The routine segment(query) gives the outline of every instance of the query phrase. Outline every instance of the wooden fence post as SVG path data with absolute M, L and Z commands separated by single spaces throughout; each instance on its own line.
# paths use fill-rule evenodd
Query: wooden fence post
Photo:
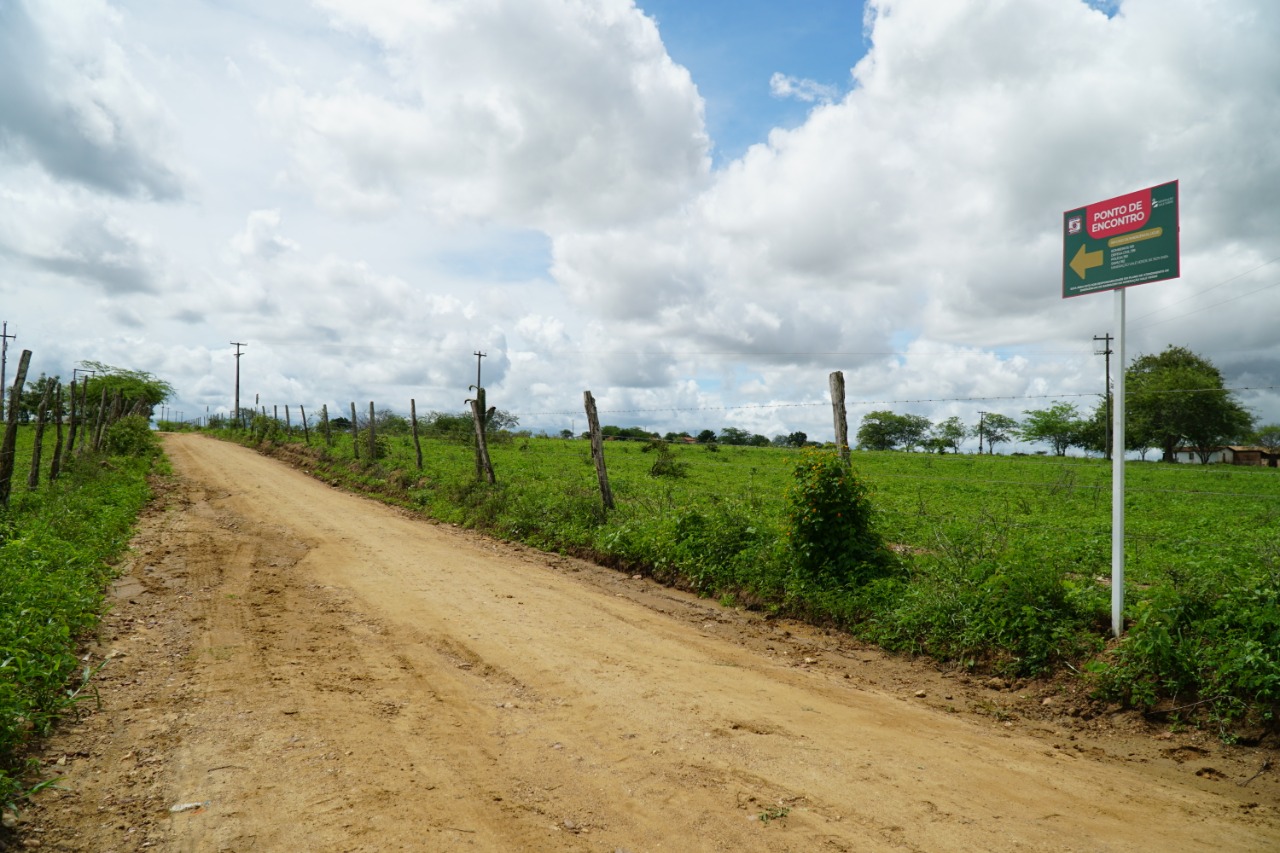
M 304 443 L 309 446 L 310 442 L 309 435 L 309 428 L 305 411 L 305 408 L 300 404 L 299 406 L 301 419 L 304 433 Z
M 492 414 L 492 409 L 486 411 L 484 407 L 485 401 L 484 388 L 477 388 L 477 398 L 467 401 L 471 406 L 473 417 L 473 422 L 476 434 L 476 455 L 477 479 L 486 479 L 491 484 L 496 483 L 496 478 L 487 449 L 486 432 L 486 424 L 488 419 Z
M 103 432 L 105 428 L 105 424 L 108 414 L 107 406 L 108 398 L 108 389 L 104 383 L 95 420 L 94 433 L 92 438 L 91 449 L 95 452 L 100 450 Z
M 411 423 L 412 433 L 416 454 L 417 467 L 420 472 L 423 468 L 423 457 L 419 434 L 418 420 L 416 414 L 416 404 L 415 400 L 411 398 Z
M 37 414 L 30 470 L 27 483 L 29 489 L 34 490 L 38 488 L 40 476 L 40 468 L 43 446 L 43 439 L 52 388 L 52 383 L 47 383 L 42 396 Z
M 63 425 L 62 421 L 63 405 L 63 385 L 58 382 L 55 403 L 55 419 L 56 439 L 51 461 L 49 478 L 51 482 L 55 481 L 60 473 L 63 448 Z M 74 401 L 74 387 L 71 394 Z
M 375 461 L 377 458 L 375 428 L 375 409 L 374 402 L 370 400 L 369 407 L 368 444 L 369 457 L 370 461 Z
M 285 413 L 286 435 L 291 435 L 292 431 L 291 422 L 290 406 L 286 403 L 285 408 Z
M 322 429 L 325 441 L 327 446 L 332 446 L 332 440 L 331 429 L 327 411 L 327 403 L 322 405 L 322 411 L 321 415 L 322 425 Z
M 848 440 L 847 420 L 844 377 L 842 371 L 835 371 L 829 375 L 830 391 L 833 409 L 835 440 L 839 457 L 846 463 L 850 463 L 850 452 Z
M 69 456 L 73 451 L 77 433 L 76 381 L 73 379 L 70 388 L 70 412 L 69 433 L 66 448 L 66 452 Z
M 353 458 L 359 460 L 359 449 L 357 416 L 355 402 L 351 401 L 351 427 L 353 446 Z
M 3 442 L 0 446 L 0 507 L 8 507 L 11 491 L 11 484 L 15 461 L 15 454 L 21 391 L 24 386 L 32 352 L 23 349 L 14 383 L 9 393 L 7 420 Z
M 614 500 L 609 483 L 603 450 L 601 431 L 594 399 L 591 393 L 588 389 L 584 394 L 584 402 L 588 423 L 592 456 L 594 461 L 602 496 L 603 504 L 606 510 L 611 510 L 615 508 Z

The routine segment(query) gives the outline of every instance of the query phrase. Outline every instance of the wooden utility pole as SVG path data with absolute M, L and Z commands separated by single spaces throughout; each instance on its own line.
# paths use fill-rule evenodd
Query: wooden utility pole
M 3 443 L 0 447 L 0 507 L 8 507 L 11 491 L 11 484 L 14 467 L 17 430 L 18 426 L 18 412 L 20 405 L 20 394 L 25 381 L 31 357 L 31 351 L 24 350 L 21 355 L 14 386 L 9 391 L 9 402 L 6 425 Z
M 601 431 L 595 402 L 590 390 L 585 390 L 584 395 L 584 406 L 588 422 L 592 457 L 594 461 L 602 496 L 603 505 L 606 510 L 611 510 L 615 508 L 614 500 L 609 483 L 603 451 Z
M 235 358 L 235 383 L 233 416 L 237 424 L 240 428 L 244 428 L 243 417 L 240 408 L 240 369 L 241 347 L 247 347 L 247 343 L 237 342 L 230 342 L 230 344 L 236 347 Z
M 842 371 L 835 371 L 829 375 L 830 391 L 833 409 L 835 440 L 839 457 L 846 464 L 850 462 L 850 451 L 848 441 L 847 419 L 844 377 Z
M 1095 344 L 1100 341 L 1104 342 L 1102 351 L 1099 353 L 1095 348 L 1095 354 L 1105 354 L 1105 373 L 1104 378 L 1105 382 L 1106 428 L 1105 459 L 1112 460 L 1113 448 L 1112 405 L 1110 359 L 1113 352 L 1111 346 L 1112 336 L 1108 333 L 1103 336 L 1092 336 Z
M 417 467 L 420 472 L 423 468 L 423 457 L 419 434 L 419 426 L 416 411 L 416 401 L 411 397 L 411 424 L 412 434 L 416 452 L 416 457 Z
M 3 324 L 3 331 L 0 335 L 0 389 L 6 389 L 7 347 L 9 339 L 16 340 L 16 335 L 9 335 L 7 332 L 7 320 Z M 5 418 L 5 404 L 4 397 L 8 390 L 0 390 L 0 422 L 3 422 Z

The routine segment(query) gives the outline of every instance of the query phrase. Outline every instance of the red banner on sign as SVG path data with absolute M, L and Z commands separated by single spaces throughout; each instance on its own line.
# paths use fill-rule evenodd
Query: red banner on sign
M 1142 228 L 1151 217 L 1151 189 L 1149 188 L 1090 205 L 1086 209 L 1086 219 L 1088 235 L 1091 239 L 1099 240 Z

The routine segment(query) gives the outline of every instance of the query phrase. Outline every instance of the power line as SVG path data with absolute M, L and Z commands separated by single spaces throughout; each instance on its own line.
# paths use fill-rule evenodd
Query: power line
M 848 402 L 848 407 L 932 403 L 1006 401 L 1095 397 L 1102 396 L 1096 393 L 1074 393 L 938 398 L 875 400 L 852 400 Z M 650 408 L 620 409 L 601 409 L 600 414 L 636 414 L 670 412 L 725 411 L 767 409 L 827 407 L 831 403 L 825 400 L 816 402 L 752 404 L 717 406 L 693 406 L 689 407 L 669 406 Z M 1280 386 L 1246 386 L 1230 388 L 1167 389 L 1143 391 L 1142 394 L 1171 394 L 1278 390 Z M 564 411 L 516 412 L 511 413 L 525 417 L 558 416 L 577 414 L 577 409 Z

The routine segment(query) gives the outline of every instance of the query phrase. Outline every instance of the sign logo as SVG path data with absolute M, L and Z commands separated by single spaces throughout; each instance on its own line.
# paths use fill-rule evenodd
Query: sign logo
M 1075 235 L 1081 232 L 1083 225 L 1083 217 L 1079 216 L 1073 216 L 1068 218 L 1067 223 L 1067 233 L 1070 235 Z

